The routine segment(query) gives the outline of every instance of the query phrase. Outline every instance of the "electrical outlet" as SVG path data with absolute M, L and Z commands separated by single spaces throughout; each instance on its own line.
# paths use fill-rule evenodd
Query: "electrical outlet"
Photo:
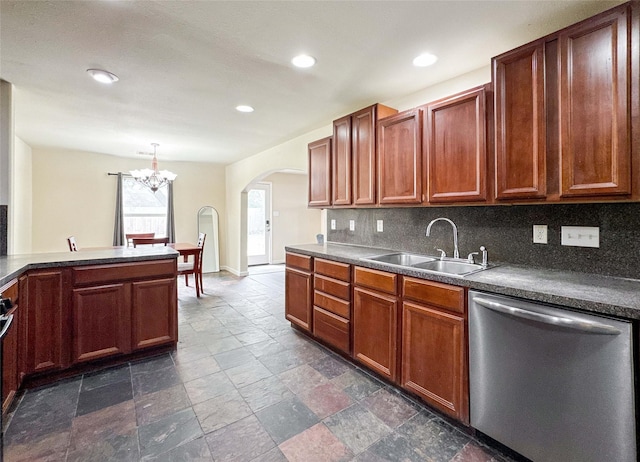
M 349 230 L 351 231 L 355 231 L 355 220 L 349 220 Z
M 587 227 L 561 226 L 561 245 L 566 246 L 571 246 L 586 247 L 599 248 L 599 227 Z
M 383 220 L 377 220 L 377 232 L 383 232 Z
M 547 225 L 533 225 L 533 243 L 546 244 L 548 243 L 547 234 Z
M 330 229 L 332 230 L 336 230 L 336 221 L 335 219 L 331 219 L 330 224 Z

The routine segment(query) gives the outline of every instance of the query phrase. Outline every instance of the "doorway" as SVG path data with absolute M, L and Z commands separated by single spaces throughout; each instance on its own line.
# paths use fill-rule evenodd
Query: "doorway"
M 259 182 L 250 186 L 247 193 L 247 262 L 248 266 L 269 264 L 271 260 L 271 184 Z

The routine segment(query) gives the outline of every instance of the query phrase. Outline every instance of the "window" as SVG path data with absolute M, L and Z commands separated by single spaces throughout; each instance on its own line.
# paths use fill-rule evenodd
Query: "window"
M 130 177 L 123 177 L 123 202 L 124 230 L 125 234 L 130 233 L 147 233 L 154 232 L 156 237 L 162 237 L 166 236 L 167 205 L 167 198 L 168 190 L 166 185 L 160 188 L 154 193 L 147 187 L 139 183 L 134 179 Z

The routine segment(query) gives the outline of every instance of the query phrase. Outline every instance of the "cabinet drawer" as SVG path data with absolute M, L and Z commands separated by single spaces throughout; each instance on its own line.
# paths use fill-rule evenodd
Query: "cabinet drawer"
M 312 271 L 312 257 L 308 256 L 290 253 L 286 253 L 286 266 L 301 269 L 307 271 Z
M 334 314 L 324 310 L 318 307 L 314 307 L 313 333 L 317 337 L 336 347 L 344 352 L 349 353 L 350 349 L 349 334 L 349 330 L 350 322 Z
M 355 267 L 354 276 L 354 280 L 356 285 L 395 295 L 397 292 L 397 275 L 381 271 L 359 267 Z
M 444 308 L 457 313 L 465 314 L 465 288 L 408 277 L 403 277 L 402 290 L 403 298 L 426 304 Z
M 156 278 L 160 276 L 171 276 L 175 275 L 177 270 L 176 259 L 171 259 L 167 260 L 163 260 L 104 265 L 92 265 L 84 267 L 75 267 L 72 269 L 73 275 L 73 285 L 79 285 L 92 284 L 137 279 Z
M 11 300 L 14 305 L 18 303 L 18 283 L 17 279 L 13 279 L 3 286 L 0 287 L 0 294 L 2 294 L 2 297 L 11 299 Z
M 332 296 L 316 290 L 314 293 L 314 304 L 346 319 L 350 319 L 350 302 Z
M 350 282 L 350 265 L 348 264 L 325 260 L 316 258 L 314 262 L 314 273 L 321 274 L 327 276 L 347 282 Z
M 344 300 L 350 300 L 350 284 L 323 276 L 319 275 L 315 275 L 314 280 L 314 288 L 316 289 Z

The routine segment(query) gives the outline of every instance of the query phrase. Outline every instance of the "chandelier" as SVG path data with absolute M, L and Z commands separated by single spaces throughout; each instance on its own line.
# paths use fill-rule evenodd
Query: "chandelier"
M 166 170 L 158 171 L 158 163 L 156 155 L 156 148 L 160 145 L 157 143 L 151 143 L 154 149 L 152 163 L 152 169 L 134 170 L 130 171 L 131 176 L 140 183 L 150 188 L 154 193 L 161 187 L 165 185 L 170 181 L 173 181 L 178 175 Z

